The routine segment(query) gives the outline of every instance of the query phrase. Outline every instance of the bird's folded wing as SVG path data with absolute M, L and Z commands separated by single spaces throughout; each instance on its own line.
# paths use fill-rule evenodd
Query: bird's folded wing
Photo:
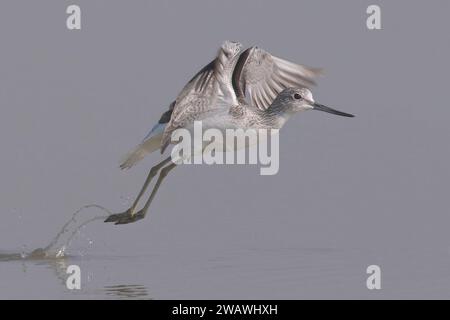
M 252 47 L 243 52 L 240 57 L 235 68 L 233 76 L 233 86 L 238 99 L 244 99 L 250 104 L 254 105 L 263 110 L 268 108 L 279 93 L 286 88 L 291 87 L 305 87 L 309 88 L 315 84 L 314 78 L 321 74 L 321 70 L 317 68 L 312 68 L 290 62 L 274 56 L 267 52 L 257 47 Z

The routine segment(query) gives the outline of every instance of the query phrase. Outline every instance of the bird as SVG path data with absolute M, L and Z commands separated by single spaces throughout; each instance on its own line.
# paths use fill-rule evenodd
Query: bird
M 120 169 L 129 169 L 149 154 L 159 149 L 162 155 L 172 142 L 170 137 L 177 129 L 184 128 L 191 130 L 195 121 L 202 121 L 203 126 L 207 128 L 230 129 L 281 129 L 288 119 L 295 114 L 307 110 L 317 110 L 345 117 L 354 117 L 354 115 L 331 108 L 315 102 L 311 90 L 316 84 L 316 78 L 323 73 L 321 69 L 294 63 L 276 56 L 256 46 L 252 46 L 242 52 L 242 43 L 232 41 L 224 41 L 218 50 L 214 59 L 204 67 L 187 83 L 140 144 L 127 154 L 120 165 Z M 117 225 L 132 223 L 144 218 L 160 186 L 167 174 L 178 165 L 169 156 L 158 163 L 151 168 L 141 189 L 133 203 L 126 211 L 109 215 L 104 222 L 112 222 Z M 149 196 L 142 209 L 136 210 L 152 179 L 160 173 Z

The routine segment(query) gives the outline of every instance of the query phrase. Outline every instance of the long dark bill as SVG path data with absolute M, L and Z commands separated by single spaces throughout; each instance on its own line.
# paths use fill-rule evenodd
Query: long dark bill
M 313 105 L 313 110 L 317 110 L 333 114 L 346 117 L 354 117 L 354 115 L 336 110 L 321 104 L 315 103 Z

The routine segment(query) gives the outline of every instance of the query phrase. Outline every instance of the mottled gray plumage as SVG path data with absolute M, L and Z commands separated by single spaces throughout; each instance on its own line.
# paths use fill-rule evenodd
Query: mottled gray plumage
M 216 102 L 219 96 L 223 94 L 231 94 L 232 89 L 232 72 L 242 46 L 240 43 L 226 41 L 220 48 L 216 58 L 196 74 L 186 85 L 175 100 L 175 105 L 170 119 L 165 129 L 161 143 L 161 152 L 163 152 L 170 142 L 171 133 L 178 128 L 184 127 L 199 119 L 199 116 L 204 117 L 207 113 L 217 109 Z
M 314 78 L 320 74 L 321 70 L 317 68 L 311 68 L 300 65 L 278 58 L 263 50 L 256 47 L 252 47 L 243 52 L 235 69 L 233 77 L 235 91 L 238 98 L 247 100 L 250 105 L 254 105 L 263 110 L 268 108 L 280 92 L 289 87 L 302 87 L 309 88 L 315 85 Z
M 274 56 L 258 47 L 252 47 L 241 53 L 242 44 L 235 42 L 225 41 L 220 48 L 215 59 L 198 72 L 186 85 L 143 142 L 129 154 L 120 168 L 129 168 L 144 157 L 148 153 L 156 150 L 159 145 L 162 153 L 171 142 L 171 135 L 178 128 L 192 128 L 193 122 L 201 120 L 205 128 L 230 129 L 280 129 L 293 114 L 306 110 L 318 110 L 352 118 L 352 115 L 329 108 L 315 102 L 309 88 L 315 84 L 315 79 L 320 73 L 320 69 L 312 68 L 290 62 Z M 112 215 L 104 222 L 114 222 L 119 225 L 137 221 L 145 217 L 148 208 L 165 176 L 176 166 L 169 157 L 152 168 L 140 192 L 132 206 L 125 212 Z M 135 212 L 138 203 L 152 179 L 160 170 L 160 175 L 147 202 L 139 212 Z
M 225 41 L 219 50 L 216 58 L 193 77 L 183 89 L 176 99 L 172 115 L 165 129 L 161 143 L 161 148 L 163 152 L 170 142 L 171 133 L 178 128 L 187 126 L 195 121 L 207 117 L 208 113 L 215 112 L 219 108 L 233 108 L 239 105 L 246 105 L 255 106 L 262 110 L 267 109 L 281 91 L 289 87 L 310 87 L 315 84 L 314 79 L 320 73 L 320 69 L 306 67 L 276 57 L 257 47 L 249 48 L 240 54 L 241 44 L 234 42 Z

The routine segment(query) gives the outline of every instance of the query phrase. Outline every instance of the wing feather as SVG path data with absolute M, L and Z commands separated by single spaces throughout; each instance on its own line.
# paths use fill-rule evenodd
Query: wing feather
M 239 56 L 241 44 L 235 42 L 225 41 L 220 48 L 216 58 L 198 72 L 186 85 L 178 96 L 169 122 L 164 131 L 161 144 L 161 152 L 163 152 L 170 142 L 170 136 L 173 131 L 180 127 L 186 126 L 199 118 L 205 116 L 205 114 L 218 108 L 218 100 L 229 103 L 233 103 L 236 99 L 231 83 L 232 71 L 232 67 Z
M 321 69 L 307 67 L 276 57 L 265 51 L 256 47 L 252 47 L 242 53 L 236 65 L 233 75 L 233 86 L 238 99 L 246 99 L 248 103 L 255 105 L 262 110 L 267 109 L 279 93 L 286 88 L 291 87 L 305 87 L 309 88 L 315 85 L 314 79 L 321 73 Z

